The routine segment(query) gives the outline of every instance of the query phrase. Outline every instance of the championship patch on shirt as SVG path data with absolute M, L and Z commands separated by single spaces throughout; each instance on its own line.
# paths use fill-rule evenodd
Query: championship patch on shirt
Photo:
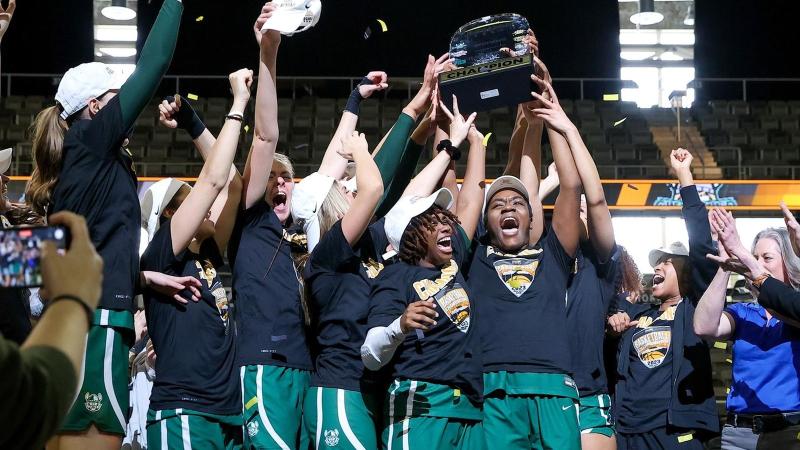
M 382 263 L 378 262 L 371 258 L 369 258 L 367 262 L 362 262 L 362 266 L 363 266 L 369 278 L 372 279 L 376 278 L 380 273 L 383 270 L 384 266 Z
M 661 365 L 665 359 L 670 348 L 671 340 L 671 328 L 668 326 L 654 326 L 639 330 L 633 336 L 633 345 L 641 362 L 648 368 L 652 369 Z
M 210 261 L 205 261 L 202 265 L 198 262 L 196 262 L 196 266 L 199 270 L 199 275 L 201 279 L 206 281 L 207 285 L 215 300 L 215 303 L 221 319 L 227 331 L 229 315 L 229 308 L 227 294 L 221 281 L 215 280 L 217 277 L 217 273 Z
M 468 296 L 465 290 L 459 283 L 455 283 L 452 289 L 442 292 L 434 296 L 435 300 L 451 321 L 461 333 L 465 333 L 469 330 L 470 322 L 470 304 Z
M 519 298 L 528 290 L 534 279 L 540 261 L 523 258 L 510 258 L 496 261 L 493 264 L 497 274 L 508 290 Z

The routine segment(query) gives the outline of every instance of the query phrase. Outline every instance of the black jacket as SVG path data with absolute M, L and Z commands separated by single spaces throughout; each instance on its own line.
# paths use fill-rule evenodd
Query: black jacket
M 689 293 L 677 307 L 673 325 L 671 347 L 674 351 L 672 361 L 672 393 L 667 415 L 669 425 L 688 429 L 703 430 L 715 433 L 719 432 L 719 419 L 716 407 L 712 381 L 712 369 L 708 345 L 693 331 L 693 317 L 697 303 L 717 271 L 717 265 L 705 258 L 707 253 L 715 254 L 705 206 L 700 199 L 695 186 L 681 188 L 683 203 L 683 215 L 689 237 L 689 258 L 691 266 L 691 281 L 693 292 Z M 627 374 L 633 335 L 637 329 L 633 328 L 623 334 L 619 345 L 617 369 L 619 375 Z M 636 401 L 636 386 L 629 385 L 622 375 L 616 387 L 616 403 Z M 646 304 L 626 304 L 622 301 L 620 307 L 634 320 L 657 305 Z
M 760 290 L 758 301 L 764 308 L 773 310 L 777 313 L 790 319 L 800 321 L 800 292 L 790 286 L 779 281 L 769 276 L 763 283 Z

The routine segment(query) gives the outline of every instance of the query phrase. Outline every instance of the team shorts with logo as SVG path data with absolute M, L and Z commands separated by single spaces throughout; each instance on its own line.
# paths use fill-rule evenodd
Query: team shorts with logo
M 89 330 L 83 368 L 83 382 L 76 399 L 61 428 L 63 432 L 79 432 L 87 430 L 93 423 L 100 432 L 124 436 L 129 412 L 129 392 L 128 388 L 129 374 L 129 353 L 134 336 L 132 328 L 98 325 L 92 325 Z
M 270 449 L 291 450 L 308 448 L 308 438 L 302 425 L 303 405 L 309 382 L 309 372 L 305 370 L 266 365 L 251 365 L 240 368 L 242 392 L 244 429 L 244 449 Z
M 335 388 L 317 387 L 311 387 L 307 392 L 305 400 L 303 417 L 306 431 L 311 438 L 313 448 L 318 450 L 332 448 L 338 450 L 372 450 L 378 448 L 378 434 L 376 425 L 379 420 L 379 399 L 371 395 L 359 392 Z
M 147 444 L 148 450 L 159 450 L 178 449 L 187 450 L 196 449 L 200 450 L 213 449 L 237 450 L 242 448 L 242 437 L 241 416 L 237 414 L 230 416 L 205 413 L 184 409 L 176 409 L 155 411 L 151 409 L 148 413 L 147 420 Z
M 613 437 L 615 433 L 614 423 L 611 413 L 611 399 L 609 395 L 605 394 L 595 395 L 581 397 L 579 401 L 580 405 L 579 417 L 580 429 L 582 434 L 600 434 L 609 437 Z

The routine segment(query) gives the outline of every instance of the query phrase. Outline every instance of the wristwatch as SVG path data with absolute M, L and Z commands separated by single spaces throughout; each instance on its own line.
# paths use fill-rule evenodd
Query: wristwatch
M 457 147 L 453 146 L 451 141 L 448 139 L 443 139 L 437 146 L 437 151 L 443 151 L 447 152 L 450 156 L 451 160 L 456 161 L 460 159 L 461 155 L 461 151 Z

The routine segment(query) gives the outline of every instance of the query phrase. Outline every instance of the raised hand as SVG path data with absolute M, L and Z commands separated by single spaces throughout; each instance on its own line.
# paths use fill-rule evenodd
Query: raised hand
M 670 155 L 670 164 L 672 168 L 676 173 L 682 170 L 686 170 L 690 169 L 692 164 L 693 158 L 692 154 L 687 150 L 682 148 L 678 148 L 673 150 Z
M 742 251 L 746 252 L 746 250 L 741 242 L 736 226 L 735 221 L 732 214 L 723 208 L 713 208 L 710 213 L 710 220 L 709 222 L 713 232 L 717 234 L 718 239 L 728 254 L 739 256 Z
M 277 48 L 281 41 L 281 34 L 276 30 L 268 30 L 264 32 L 261 31 L 266 21 L 271 18 L 274 12 L 278 8 L 271 2 L 267 2 L 262 8 L 260 13 L 254 25 L 253 29 L 256 40 L 259 46 L 268 46 L 271 48 Z
M 468 135 L 470 127 L 473 123 L 478 113 L 474 112 L 465 120 L 459 111 L 457 97 L 453 94 L 453 113 L 448 109 L 444 103 L 440 102 L 440 109 L 450 120 L 450 127 L 449 138 L 453 146 L 458 147 Z
M 246 104 L 249 100 L 250 96 L 250 87 L 252 86 L 254 73 L 249 69 L 240 69 L 240 70 L 229 75 L 229 79 L 234 98 L 234 103 L 239 106 L 246 106 Z
M 483 141 L 485 136 L 479 131 L 473 123 L 470 126 L 468 134 L 468 140 L 471 147 L 478 146 L 478 145 L 483 146 Z
M 378 71 L 372 71 L 366 75 L 365 82 L 362 82 L 358 87 L 360 96 L 365 99 L 370 97 L 373 93 L 384 90 L 388 88 L 388 76 L 386 72 Z
M 454 70 L 456 67 L 454 63 L 454 59 L 450 58 L 449 52 L 441 56 L 436 60 L 436 64 L 434 70 L 434 75 L 438 77 L 439 74 L 443 72 Z
M 785 203 L 781 200 L 780 207 L 783 213 L 784 219 L 790 238 L 793 250 L 796 255 L 800 256 L 800 225 L 792 212 Z
M 432 99 L 432 94 L 436 86 L 436 70 L 437 66 L 442 65 L 449 59 L 449 54 L 444 54 L 437 60 L 431 55 L 429 55 L 425 70 L 422 84 L 420 89 L 412 100 L 408 104 L 403 111 L 416 120 L 422 114 L 427 110 L 431 103 Z
M 8 6 L 4 8 L 2 4 L 2 0 L 0 0 L 0 41 L 9 27 L 16 7 L 16 0 L 8 0 Z
M 532 109 L 534 117 L 541 119 L 552 129 L 562 134 L 566 134 L 578 130 L 568 117 L 561 106 L 559 100 L 552 87 L 552 85 L 536 75 L 532 75 L 531 79 L 539 85 L 542 92 L 547 94 L 547 96 L 534 92 L 530 92 L 534 98 L 539 101 L 541 107 Z M 523 112 L 528 107 L 523 104 Z
M 181 96 L 177 95 L 171 99 L 173 100 L 167 99 L 163 100 L 161 104 L 158 105 L 159 115 L 159 123 L 167 128 L 174 129 L 178 127 L 179 125 L 177 116 L 181 109 L 182 105 Z
M 402 333 L 407 333 L 413 329 L 417 329 L 425 331 L 436 325 L 436 319 L 438 315 L 432 301 L 428 300 L 423 300 L 410 303 L 401 317 L 400 324 Z
M 358 154 L 368 153 L 369 146 L 364 134 L 354 130 L 351 135 L 343 138 L 342 141 L 343 146 L 338 152 L 338 154 L 348 161 L 355 161 Z

